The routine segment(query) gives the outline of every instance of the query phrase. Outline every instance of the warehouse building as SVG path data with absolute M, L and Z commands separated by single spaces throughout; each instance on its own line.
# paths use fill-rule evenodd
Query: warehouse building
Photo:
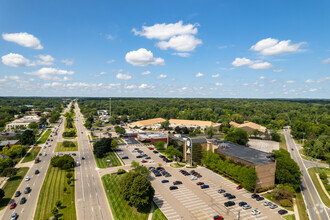
M 164 141 L 167 145 L 168 141 L 168 135 L 162 132 L 138 132 L 137 137 L 138 135 L 138 140 L 142 142 L 149 143 L 153 144 L 158 141 Z

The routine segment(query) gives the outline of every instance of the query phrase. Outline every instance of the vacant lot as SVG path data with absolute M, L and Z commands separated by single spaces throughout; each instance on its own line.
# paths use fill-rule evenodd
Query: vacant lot
M 103 158 L 99 158 L 95 156 L 96 163 L 99 168 L 107 168 L 109 163 L 111 163 L 113 167 L 117 166 L 121 166 L 121 164 L 119 160 L 115 154 L 115 152 L 109 152 L 105 154 Z M 107 162 L 107 160 L 110 160 L 110 162 Z
M 119 180 L 126 174 L 110 176 L 111 175 L 107 174 L 102 177 L 103 186 L 106 192 L 109 190 L 109 193 L 106 193 L 111 209 L 114 219 L 119 220 L 148 220 L 149 210 L 145 210 L 145 211 L 140 213 L 136 211 L 136 209 L 128 205 L 127 201 L 125 201 L 120 193 L 119 186 Z
M 251 148 L 259 150 L 265 152 L 272 152 L 274 150 L 279 150 L 279 143 L 274 141 L 267 140 L 251 139 L 250 139 L 248 143 L 251 145 Z
M 28 152 L 22 162 L 23 163 L 33 161 L 36 157 L 40 151 L 41 149 L 41 147 L 34 147 L 29 151 L 31 152 Z
M 66 176 L 67 172 L 56 167 L 49 166 L 39 197 L 35 215 L 34 219 L 38 220 L 43 219 L 50 219 L 53 215 L 51 211 L 55 206 L 56 201 L 60 200 L 62 203 L 61 209 L 58 210 L 61 215 L 61 219 L 76 220 L 75 197 L 75 184 L 73 180 L 69 186 L 66 180 L 68 180 Z M 69 172 L 72 172 L 74 177 L 74 168 Z M 63 189 L 66 188 L 66 191 Z
M 75 144 L 75 147 L 65 147 L 63 146 L 63 142 L 58 142 L 56 146 L 55 152 L 59 152 L 74 151 L 78 151 L 78 143 L 75 141 L 72 142 Z
M 19 168 L 17 174 L 9 179 L 5 184 L 2 189 L 3 189 L 5 193 L 5 197 L 4 198 L 0 200 L 0 210 L 6 207 L 23 179 L 29 169 L 28 167 L 21 167 L 23 168 Z

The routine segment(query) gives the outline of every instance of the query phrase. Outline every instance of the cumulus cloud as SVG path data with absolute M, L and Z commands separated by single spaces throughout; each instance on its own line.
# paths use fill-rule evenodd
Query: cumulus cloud
M 43 49 L 43 47 L 40 42 L 40 40 L 31 34 L 29 34 L 25 32 L 20 32 L 22 33 L 3 33 L 2 35 L 3 39 L 7 41 L 16 43 L 22 46 L 31 48 L 36 49 Z
M 289 81 L 286 81 L 286 83 L 291 83 L 289 84 L 296 83 L 296 81 L 291 80 L 287 80 Z
M 311 92 L 314 92 L 318 90 L 314 88 L 312 88 L 308 90 Z
M 321 63 L 326 64 L 330 63 L 330 58 L 328 58 L 326 59 L 321 61 Z
M 136 88 L 136 85 L 126 85 L 125 88 L 128 89 L 132 89 Z
M 190 55 L 190 53 L 184 52 L 179 52 L 177 53 L 172 53 L 172 55 L 176 55 L 182 57 L 189 57 Z
M 146 84 L 142 84 L 137 88 L 142 89 L 151 89 L 155 88 L 155 86 Z
M 311 79 L 309 79 L 304 82 L 306 83 L 313 83 L 315 81 Z
M 161 41 L 155 45 L 159 47 L 159 48 L 163 50 L 168 50 L 166 49 L 171 48 L 178 51 L 184 52 L 188 51 L 192 51 L 198 46 L 196 45 L 202 44 L 202 40 L 198 39 L 191 35 L 181 35 L 179 36 L 175 36 L 171 38 L 167 41 Z
M 273 72 L 283 72 L 283 70 L 281 69 L 274 69 Z
M 24 74 L 36 76 L 41 79 L 45 80 L 60 81 L 67 81 L 71 80 L 69 77 L 65 76 L 62 78 L 58 77 L 61 76 L 66 75 L 70 76 L 74 74 L 74 72 L 72 71 L 63 70 L 54 68 L 46 67 L 44 67 L 34 72 L 24 72 Z
M 38 55 L 37 57 L 40 59 L 35 61 L 36 65 L 51 65 L 55 64 L 53 63 L 55 59 L 50 55 Z
M 105 73 L 107 72 L 99 72 L 101 73 L 94 75 L 98 77 L 99 77 L 107 74 Z
M 174 36 L 180 35 L 195 34 L 198 32 L 197 28 L 198 24 L 191 24 L 183 25 L 183 21 L 180 21 L 176 23 L 170 23 L 168 24 L 164 23 L 160 24 L 156 24 L 152 26 L 142 26 L 142 30 L 140 31 L 136 30 L 135 28 L 131 30 L 133 31 L 135 35 L 143 36 L 149 39 L 154 39 L 165 40 L 170 38 Z
M 149 71 L 145 71 L 140 74 L 144 75 L 148 75 L 152 73 Z
M 126 73 L 118 73 L 116 76 L 117 79 L 125 80 L 129 80 L 133 77 L 130 75 L 129 74 L 129 73 L 124 74 Z
M 268 62 L 264 62 L 260 60 L 251 60 L 247 58 L 243 57 L 244 58 L 236 58 L 232 63 L 233 66 L 238 67 L 243 66 L 247 66 L 252 69 L 265 69 L 273 67 L 273 65 L 272 64 Z
M 218 78 L 222 75 L 218 74 L 214 74 L 213 76 L 212 74 L 212 78 Z
M 199 72 L 199 73 L 196 74 L 196 77 L 203 77 L 204 75 L 204 74 Z
M 106 61 L 106 63 L 110 64 L 115 62 L 115 60 L 113 59 Z
M 264 76 L 260 76 L 259 79 L 265 79 L 265 77 Z
M 74 59 L 65 59 L 61 60 L 61 62 L 68 66 L 69 66 L 73 65 L 74 61 Z
M 322 78 L 316 81 L 319 83 L 323 82 L 324 81 L 330 80 L 330 77 L 326 77 Z
M 125 57 L 126 61 L 134 66 L 140 66 L 159 65 L 163 65 L 165 64 L 164 59 L 160 58 L 156 58 L 154 57 L 152 52 L 147 50 L 144 48 L 140 48 L 139 50 L 135 51 L 131 51 L 127 53 Z
M 163 74 L 160 75 L 156 78 L 163 79 L 167 78 L 167 75 Z
M 19 54 L 13 53 L 9 53 L 9 54 L 2 56 L 2 63 L 5 65 L 13 67 L 19 67 L 30 66 L 32 65 L 30 61 L 30 60 Z
M 305 44 L 306 44 L 306 42 L 302 42 L 294 44 L 291 44 L 291 40 L 286 40 L 280 41 L 277 39 L 272 38 L 269 38 L 261 40 L 254 45 L 250 48 L 251 50 L 259 52 L 263 55 L 267 56 L 272 55 L 277 55 L 285 53 L 293 52 L 297 52 L 300 51 L 300 47 Z
M 216 84 L 214 85 L 218 86 L 222 86 L 224 84 L 222 83 L 216 82 Z

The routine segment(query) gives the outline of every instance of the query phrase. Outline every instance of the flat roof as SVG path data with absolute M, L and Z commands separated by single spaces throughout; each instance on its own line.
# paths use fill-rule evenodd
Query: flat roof
M 214 151 L 221 153 L 219 154 L 223 153 L 243 160 L 251 163 L 255 165 L 263 165 L 267 164 L 274 163 L 274 161 L 271 157 L 270 158 L 271 154 L 248 147 L 228 142 L 225 142 L 217 140 L 213 142 L 213 144 L 219 147 Z

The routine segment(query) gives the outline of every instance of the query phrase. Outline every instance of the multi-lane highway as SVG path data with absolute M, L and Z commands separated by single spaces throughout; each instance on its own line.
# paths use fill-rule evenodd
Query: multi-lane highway
M 77 129 L 78 139 L 77 137 L 79 152 L 78 151 L 80 166 L 76 167 L 75 177 L 76 181 L 76 202 L 77 216 L 79 220 L 106 220 L 113 219 L 111 213 L 101 180 L 99 175 L 97 171 L 97 167 L 95 161 L 87 135 L 87 131 L 84 126 L 83 119 L 82 115 L 78 106 L 78 104 L 75 105 L 76 119 L 75 124 Z M 82 157 L 85 157 L 85 160 L 82 160 Z
M 12 210 L 9 209 L 9 205 L 1 219 L 7 220 L 5 219 L 10 219 L 10 217 L 14 212 L 18 213 L 19 219 L 33 219 L 37 204 L 41 188 L 48 169 L 51 157 L 54 156 L 54 152 L 56 144 L 61 136 L 64 130 L 64 123 L 62 122 L 66 118 L 61 116 L 60 122 L 55 125 L 55 128 L 51 129 L 54 131 L 58 128 L 57 133 L 59 135 L 55 136 L 52 132 L 52 137 L 49 138 L 54 140 L 52 141 L 48 141 L 50 147 L 44 147 L 45 145 L 43 143 L 40 153 L 46 153 L 46 156 L 38 156 L 42 161 L 36 164 L 35 165 L 34 161 L 26 163 L 30 168 L 27 173 L 26 177 L 30 177 L 30 180 L 28 181 L 23 180 L 17 190 L 18 190 L 22 193 L 18 198 L 13 197 L 10 203 L 15 202 L 18 204 L 16 208 Z M 26 197 L 27 200 L 25 204 L 19 204 L 21 197 Z M 32 191 L 28 194 L 24 194 L 25 187 L 30 187 Z M 37 168 L 40 172 L 39 174 L 34 174 Z M 20 167 L 24 167 L 23 163 Z M 69 108 L 64 111 L 66 112 Z
M 310 219 L 313 220 L 326 220 L 330 219 L 329 217 L 330 213 L 329 208 L 325 207 L 319 196 L 315 187 L 309 175 L 303 160 L 302 159 L 298 151 L 298 149 L 294 142 L 293 138 L 291 137 L 289 129 L 285 129 L 284 134 L 285 136 L 288 149 L 291 153 L 291 157 L 296 161 L 300 168 L 302 173 L 301 186 L 302 192 L 305 202 L 308 214 Z

